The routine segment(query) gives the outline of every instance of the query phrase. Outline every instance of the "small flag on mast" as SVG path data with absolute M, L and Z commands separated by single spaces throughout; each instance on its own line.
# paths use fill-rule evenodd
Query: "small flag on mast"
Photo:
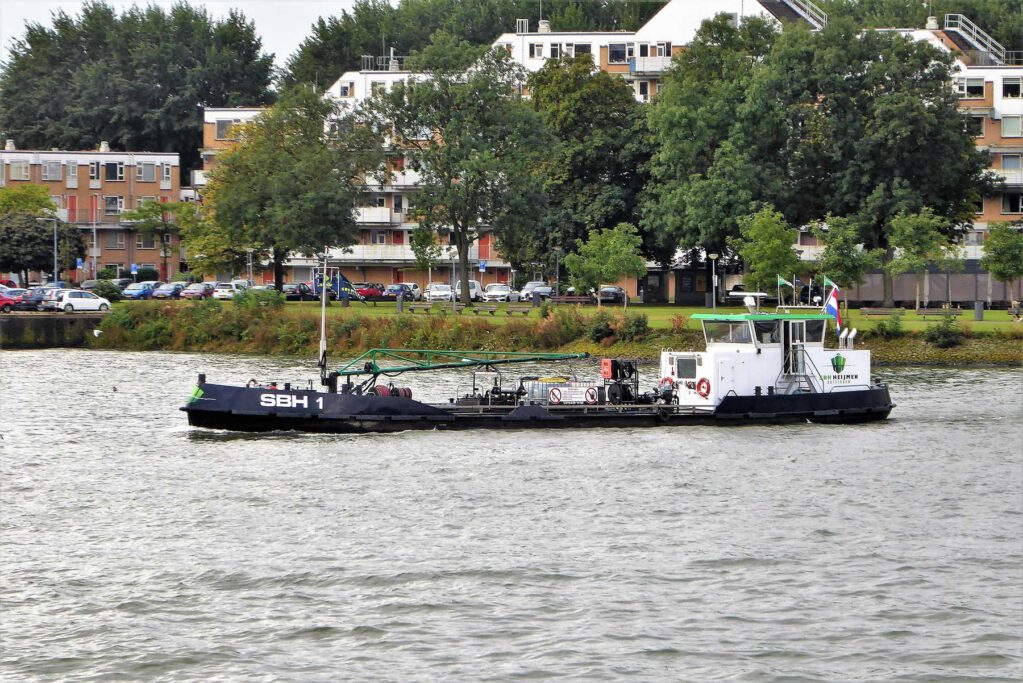
M 794 284 L 784 279 L 781 275 L 777 275 L 776 285 L 780 287 L 780 286 L 785 285 L 794 288 Z
M 836 326 L 836 331 L 840 331 L 842 327 L 841 315 L 839 306 L 838 293 L 838 287 L 833 287 L 822 311 L 824 314 L 832 316 L 835 320 Z

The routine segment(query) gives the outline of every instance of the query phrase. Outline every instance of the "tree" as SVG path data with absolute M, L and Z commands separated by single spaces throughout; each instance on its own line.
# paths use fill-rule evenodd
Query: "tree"
M 980 262 L 981 267 L 987 270 L 991 276 L 1009 286 L 1011 299 L 1013 281 L 1023 278 L 1023 221 L 1019 221 L 1014 224 L 998 223 L 990 230 L 984 245 L 984 255 Z M 1023 296 L 1023 287 L 1019 287 L 1014 300 L 1019 301 Z
M 437 240 L 437 235 L 431 230 L 418 224 L 411 232 L 409 240 L 409 245 L 414 255 L 416 262 L 416 269 L 421 270 L 426 270 L 431 273 L 430 279 L 432 280 L 432 269 L 439 261 L 442 255 L 442 249 Z
M 826 245 L 818 260 L 819 271 L 842 288 L 842 295 L 847 307 L 847 290 L 863 282 L 866 274 L 880 265 L 880 253 L 862 248 L 862 239 L 855 222 L 846 217 L 829 216 L 813 230 L 817 238 Z
M 390 92 L 379 92 L 366 104 L 381 128 L 390 129 L 396 149 L 404 153 L 407 165 L 420 173 L 420 187 L 410 206 L 420 225 L 442 236 L 451 235 L 457 250 L 462 286 L 461 299 L 469 301 L 469 249 L 481 230 L 490 228 L 499 240 L 522 231 L 522 226 L 536 220 L 540 200 L 532 172 L 550 141 L 542 122 L 516 94 L 523 77 L 504 49 L 480 50 L 443 32 L 437 32 L 430 46 L 416 57 L 414 68 L 430 72 L 430 76 L 396 83 Z
M 199 165 L 202 142 L 202 112 L 205 107 L 250 106 L 271 102 L 272 56 L 264 54 L 253 24 L 235 11 L 216 21 L 204 10 L 180 2 L 167 11 L 152 4 L 144 9 L 133 7 L 119 15 L 111 6 L 89 0 L 76 17 L 57 10 L 50 25 L 28 24 L 23 37 L 13 41 L 9 58 L 0 74 L 0 130 L 26 149 L 94 149 L 104 140 L 116 149 L 179 152 L 183 173 Z
M 302 86 L 282 93 L 278 102 L 243 128 L 241 144 L 223 156 L 210 176 L 207 197 L 215 229 L 205 235 L 207 241 L 218 236 L 228 242 L 217 249 L 226 254 L 232 249 L 250 249 L 273 261 L 275 286 L 280 289 L 283 283 L 283 263 L 291 251 L 313 253 L 327 246 L 346 246 L 355 243 L 357 232 L 353 209 L 363 192 L 366 175 L 381 166 L 380 140 L 370 126 L 341 111 L 334 101 L 320 97 L 313 89 Z M 201 227 L 211 227 L 208 222 L 200 222 Z
M 641 254 L 642 240 L 635 226 L 623 222 L 611 229 L 593 231 L 586 241 L 577 240 L 577 253 L 568 254 L 564 260 L 574 286 L 581 292 L 593 288 L 597 293 L 598 307 L 600 303 L 599 291 L 602 284 L 617 282 L 622 277 L 642 277 L 646 272 L 645 261 Z M 626 308 L 629 297 L 625 297 Z
M 796 272 L 800 266 L 800 262 L 793 248 L 799 232 L 787 224 L 782 214 L 771 207 L 766 207 L 754 214 L 743 217 L 739 220 L 739 226 L 741 238 L 729 240 L 729 246 L 742 256 L 745 266 L 744 282 L 758 289 L 775 284 L 778 276 Z
M 891 221 L 890 245 L 895 254 L 886 265 L 887 270 L 892 276 L 904 273 L 916 273 L 916 308 L 920 307 L 921 282 L 923 273 L 929 265 L 935 264 L 945 269 L 957 268 L 961 265 L 957 248 L 949 243 L 947 235 L 947 222 L 927 207 L 922 212 L 911 214 L 901 213 Z
M 22 214 L 36 216 L 52 216 L 56 208 L 51 198 L 50 192 L 46 186 L 32 184 L 30 185 L 18 185 L 6 187 L 0 187 L 0 216 L 11 214 Z
M 10 213 L 0 216 L 0 270 L 20 273 L 23 282 L 28 282 L 28 271 L 51 271 L 53 264 L 53 224 L 49 221 L 39 221 L 37 216 L 25 213 Z M 58 270 L 74 268 L 77 259 L 85 256 L 85 241 L 79 229 L 58 220 Z M 59 280 L 59 272 L 53 277 Z
M 188 211 L 188 206 L 178 202 L 170 202 L 164 203 L 153 201 L 147 201 L 135 209 L 124 211 L 120 218 L 122 225 L 128 224 L 146 236 L 155 236 L 159 239 L 162 261 L 160 279 L 165 280 L 169 279 L 167 264 L 168 254 L 170 246 L 170 236 L 180 232 L 178 225 L 172 221 L 173 214 L 183 209 Z
M 238 273 L 247 265 L 248 252 L 243 244 L 236 242 L 231 230 L 219 225 L 214 218 L 212 207 L 195 204 L 185 204 L 179 208 L 175 216 L 183 242 L 187 245 L 190 272 L 206 275 L 214 275 L 219 272 Z
M 646 127 L 646 110 L 635 98 L 631 88 L 618 76 L 597 70 L 589 54 L 550 60 L 538 71 L 531 74 L 527 82 L 532 108 L 539 113 L 556 140 L 550 157 L 538 172 L 548 202 L 533 240 L 534 257 L 553 267 L 552 256 L 556 248 L 570 248 L 593 230 L 609 228 L 623 222 L 635 224 L 638 220 L 638 196 L 646 181 L 644 169 L 650 154 L 650 142 Z M 675 255 L 673 248 L 665 260 Z

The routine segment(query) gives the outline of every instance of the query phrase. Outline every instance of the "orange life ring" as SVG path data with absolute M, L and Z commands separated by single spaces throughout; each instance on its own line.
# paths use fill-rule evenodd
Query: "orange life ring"
M 668 387 L 674 387 L 674 379 L 669 376 L 665 376 L 659 383 L 659 389 L 663 390 Z
M 710 393 L 711 385 L 709 379 L 705 378 L 701 378 L 696 385 L 696 391 L 701 398 L 707 398 Z

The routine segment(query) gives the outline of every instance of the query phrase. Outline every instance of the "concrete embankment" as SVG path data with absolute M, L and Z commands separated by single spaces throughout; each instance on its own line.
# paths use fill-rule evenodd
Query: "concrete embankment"
M 0 349 L 25 349 L 85 346 L 88 339 L 94 336 L 94 330 L 99 328 L 104 317 L 101 313 L 80 314 L 53 313 L 31 313 L 13 313 L 0 315 Z

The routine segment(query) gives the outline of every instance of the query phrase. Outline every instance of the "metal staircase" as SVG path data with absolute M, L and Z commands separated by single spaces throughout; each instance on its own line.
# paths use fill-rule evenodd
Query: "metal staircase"
M 826 13 L 809 0 L 759 0 L 760 4 L 778 20 L 784 22 L 792 22 L 805 21 L 810 24 L 813 29 L 819 30 L 827 26 L 828 18 Z
M 958 14 L 946 14 L 944 31 L 946 36 L 961 50 L 970 57 L 973 64 L 977 66 L 992 65 L 997 66 L 1004 65 L 1006 61 L 1006 49 L 964 15 Z

